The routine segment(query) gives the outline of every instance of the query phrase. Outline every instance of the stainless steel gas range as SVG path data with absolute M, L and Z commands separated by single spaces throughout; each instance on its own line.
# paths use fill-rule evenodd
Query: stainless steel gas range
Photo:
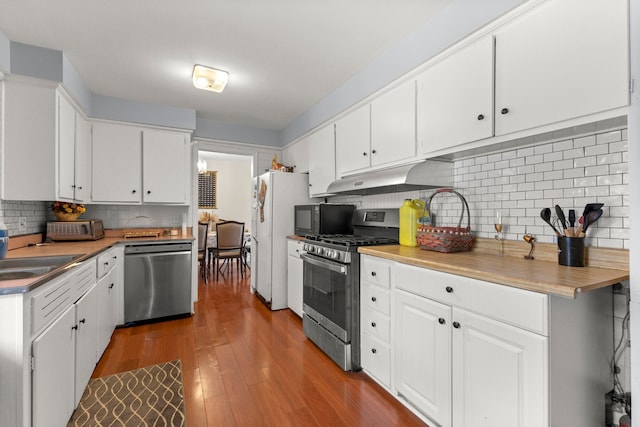
M 311 340 L 344 370 L 360 370 L 360 257 L 357 251 L 358 247 L 376 245 L 397 244 L 399 229 L 398 209 L 361 209 L 355 211 L 353 219 L 354 234 L 342 235 L 307 235 L 304 243 L 303 266 L 303 329 L 306 336 Z

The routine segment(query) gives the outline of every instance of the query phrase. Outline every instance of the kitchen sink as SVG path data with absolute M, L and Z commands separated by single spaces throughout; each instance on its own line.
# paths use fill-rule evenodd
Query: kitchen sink
M 37 277 L 48 273 L 70 262 L 81 255 L 62 255 L 37 257 L 15 258 L 0 260 L 0 280 L 13 280 Z

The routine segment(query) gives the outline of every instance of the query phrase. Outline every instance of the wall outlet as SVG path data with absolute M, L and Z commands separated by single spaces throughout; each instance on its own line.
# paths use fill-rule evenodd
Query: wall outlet
M 25 217 L 19 217 L 18 226 L 18 231 L 21 232 L 26 232 L 27 230 L 27 218 Z

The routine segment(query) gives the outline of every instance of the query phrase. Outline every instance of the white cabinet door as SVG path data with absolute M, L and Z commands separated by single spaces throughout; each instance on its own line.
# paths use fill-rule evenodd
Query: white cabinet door
M 336 156 L 336 176 L 340 178 L 347 173 L 370 167 L 371 151 L 371 126 L 370 105 L 368 104 L 353 111 L 335 123 Z
M 65 97 L 57 94 L 58 122 L 58 146 L 57 155 L 58 163 L 57 167 L 58 175 L 58 184 L 57 188 L 58 198 L 64 200 L 75 200 L 75 146 L 76 124 L 76 113 L 74 108 L 70 102 Z
M 322 128 L 309 136 L 309 193 L 311 197 L 325 195 L 329 184 L 335 180 L 335 138 L 334 125 L 332 124 Z
M 118 321 L 118 292 L 119 288 L 118 275 L 118 269 L 114 267 L 103 277 L 98 282 L 97 287 L 99 304 L 97 310 L 97 335 L 96 350 L 98 358 L 102 355 L 109 343 L 113 332 Z
M 0 157 L 2 178 L 2 198 L 6 200 L 54 200 L 56 193 L 56 91 L 54 87 L 43 87 L 15 81 L 4 81 L 4 121 L 2 125 L 2 153 Z
M 453 349 L 452 360 L 453 388 L 453 424 L 457 427 L 496 426 L 518 426 L 527 427 L 544 426 L 548 424 L 547 357 L 547 338 L 464 310 L 453 308 Z
M 371 165 L 376 166 L 414 157 L 416 153 L 416 80 L 410 80 L 395 88 L 376 99 L 371 104 Z
M 34 368 L 32 374 L 32 426 L 37 427 L 62 426 L 66 425 L 74 409 L 74 402 L 75 342 L 76 338 L 75 325 L 75 307 L 71 304 L 64 313 L 38 336 L 32 343 L 32 355 L 34 359 Z
M 493 70 L 494 64 L 493 55 L 494 41 L 490 34 L 458 51 L 427 69 L 418 79 L 417 112 L 417 125 L 419 154 L 426 154 L 469 142 L 484 139 L 493 136 Z
M 96 366 L 98 360 L 98 356 L 96 352 L 97 334 L 97 323 L 98 295 L 97 288 L 94 284 L 76 303 L 75 322 L 77 329 L 77 333 L 75 355 L 75 391 L 74 408 L 77 406 Z
M 394 321 L 395 327 L 395 385 L 398 393 L 422 412 L 443 427 L 451 426 L 451 331 L 450 327 L 451 315 L 451 307 L 397 289 L 396 294 Z
M 92 202 L 107 202 L 136 203 L 141 201 L 142 131 L 139 127 L 116 124 L 94 123 L 92 133 Z
M 496 49 L 495 134 L 500 135 L 575 118 L 628 105 L 629 95 L 628 37 L 627 0 L 618 0 L 585 2 L 581 0 L 552 0 L 543 3 L 534 10 L 513 21 L 496 33 Z
M 75 177 L 74 188 L 75 190 L 74 199 L 79 202 L 85 202 L 90 200 L 91 154 L 91 126 L 88 120 L 83 117 L 80 113 L 76 112 L 75 129 Z
M 300 256 L 303 244 L 301 241 L 288 240 L 288 274 L 287 278 L 288 286 L 288 307 L 301 318 L 303 314 L 303 262 Z
M 292 166 L 295 173 L 308 173 L 309 169 L 309 142 L 307 138 L 304 138 L 289 146 L 283 150 L 283 163 L 287 166 Z
M 188 183 L 190 158 L 189 153 L 189 142 L 184 134 L 147 130 L 143 130 L 143 154 L 142 158 L 143 184 L 143 201 L 147 203 L 184 204 L 188 202 Z

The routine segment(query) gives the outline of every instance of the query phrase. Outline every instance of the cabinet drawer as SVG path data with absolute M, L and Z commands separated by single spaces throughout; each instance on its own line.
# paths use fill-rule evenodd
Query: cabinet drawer
M 389 343 L 390 337 L 390 322 L 389 317 L 381 313 L 363 306 L 362 313 L 361 332 L 367 333 L 378 338 L 386 343 Z
M 390 381 L 391 375 L 390 371 L 391 365 L 391 354 L 390 347 L 374 337 L 367 334 L 363 334 L 362 339 L 361 364 L 364 370 L 375 378 L 388 388 L 390 387 Z
M 108 273 L 116 265 L 115 250 L 109 250 L 104 253 L 98 256 L 97 261 L 97 277 L 98 279 L 102 277 Z
M 395 284 L 397 288 L 453 306 L 462 308 L 544 335 L 548 335 L 548 296 L 544 294 L 479 280 L 398 263 L 395 272 Z
M 390 315 L 390 291 L 381 287 L 365 284 L 362 288 L 363 295 L 362 296 L 362 300 L 363 308 L 368 307 L 378 311 L 386 315 Z
M 52 321 L 79 298 L 95 281 L 95 263 L 91 261 L 82 264 L 64 275 L 52 280 L 41 288 L 35 291 L 31 298 L 32 320 L 32 333 L 37 332 Z
M 74 279 L 73 277 L 72 283 L 74 294 L 74 301 L 81 297 L 84 293 L 88 291 L 91 286 L 96 283 L 96 263 L 89 261 L 78 267 L 73 272 Z
M 288 254 L 289 256 L 298 257 L 302 252 L 303 246 L 303 242 L 293 240 L 289 240 L 287 245 L 288 249 Z
M 390 272 L 391 264 L 390 262 L 375 258 L 366 256 L 361 256 L 361 282 L 366 281 L 386 288 L 390 288 Z

